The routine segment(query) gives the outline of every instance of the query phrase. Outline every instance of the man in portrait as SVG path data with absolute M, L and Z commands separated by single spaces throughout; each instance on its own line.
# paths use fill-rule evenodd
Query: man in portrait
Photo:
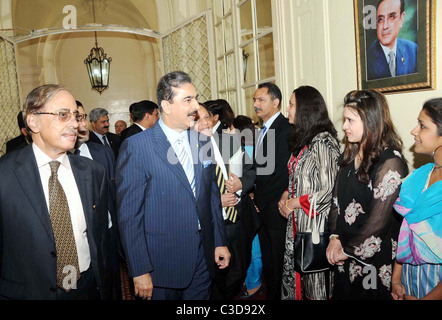
M 367 81 L 411 74 L 417 72 L 418 45 L 411 41 L 397 37 L 403 26 L 405 15 L 405 0 L 380 0 L 377 5 L 377 38 L 367 51 Z

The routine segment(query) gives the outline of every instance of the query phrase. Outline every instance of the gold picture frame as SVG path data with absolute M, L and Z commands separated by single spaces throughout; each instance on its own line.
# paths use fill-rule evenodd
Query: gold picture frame
M 357 66 L 358 89 L 375 89 L 384 93 L 396 93 L 405 91 L 434 90 L 436 86 L 435 38 L 436 30 L 435 26 L 436 12 L 436 0 L 404 0 L 404 10 L 397 13 L 382 10 L 388 14 L 377 17 L 377 8 L 378 0 L 354 0 Z M 389 27 L 395 23 L 400 23 L 400 31 L 397 37 L 395 56 L 393 67 L 388 66 L 388 50 L 382 49 L 381 42 L 385 44 L 388 40 L 377 38 L 384 37 L 383 29 L 388 37 Z

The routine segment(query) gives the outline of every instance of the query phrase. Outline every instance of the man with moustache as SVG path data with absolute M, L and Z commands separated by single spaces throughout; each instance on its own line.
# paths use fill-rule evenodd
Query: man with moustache
M 117 158 L 121 142 L 121 137 L 113 133 L 109 132 L 109 121 L 108 110 L 101 108 L 95 108 L 90 112 L 89 116 L 91 125 L 93 129 L 92 133 L 89 138 L 91 142 L 99 143 L 103 145 L 112 148 L 115 155 L 115 159 Z
M 282 98 L 281 90 L 274 83 L 264 83 L 258 86 L 253 97 L 255 114 L 264 122 L 257 141 L 254 164 L 256 171 L 256 177 L 254 195 L 254 202 L 263 225 L 258 233 L 262 253 L 263 273 L 267 288 L 267 300 L 280 300 L 281 294 L 283 263 L 285 247 L 285 237 L 287 220 L 279 214 L 278 203 L 282 195 L 288 186 L 288 169 L 287 164 L 291 154 L 288 143 L 288 139 L 290 132 L 290 125 L 288 119 L 281 114 L 280 109 Z
M 104 258 L 108 247 L 107 182 L 105 170 L 100 164 L 85 158 L 72 155 L 68 151 L 73 149 L 76 141 L 79 117 L 75 100 L 66 87 L 58 85 L 45 85 L 33 89 L 28 95 L 24 103 L 26 128 L 32 136 L 32 144 L 22 149 L 7 155 L 0 159 L 0 253 L 2 263 L 0 269 L 0 299 L 49 300 L 97 299 L 107 297 L 105 278 L 106 264 Z
M 105 167 L 108 179 L 108 198 L 109 238 L 110 247 L 108 251 L 109 255 L 107 258 L 111 268 L 108 274 L 107 282 L 111 289 L 113 299 L 120 300 L 122 296 L 121 288 L 120 265 L 120 259 L 125 259 L 119 238 L 116 204 L 115 167 L 115 163 L 114 154 L 112 150 L 100 144 L 89 141 L 90 132 L 88 128 L 89 124 L 85 110 L 81 102 L 76 101 L 79 117 L 78 137 L 75 146 L 75 154 L 88 158 L 97 162 Z
M 210 297 L 211 277 L 215 272 L 216 264 L 221 270 L 229 266 L 230 254 L 226 246 L 226 239 L 221 207 L 220 193 L 216 183 L 213 162 L 201 150 L 210 149 L 210 142 L 207 138 L 203 139 L 194 131 L 189 129 L 193 124 L 198 109 L 197 92 L 188 74 L 176 71 L 162 77 L 157 88 L 157 94 L 161 115 L 160 120 L 151 128 L 131 137 L 123 142 L 117 165 L 117 200 L 121 239 L 127 257 L 129 276 L 133 277 L 135 291 L 135 295 L 144 299 L 165 300 L 206 300 Z
M 367 51 L 367 70 L 368 80 L 393 77 L 416 73 L 418 64 L 417 58 L 418 56 L 418 47 L 416 43 L 405 39 L 398 38 L 399 33 L 403 25 L 405 17 L 405 0 L 380 0 L 377 6 L 377 39 Z

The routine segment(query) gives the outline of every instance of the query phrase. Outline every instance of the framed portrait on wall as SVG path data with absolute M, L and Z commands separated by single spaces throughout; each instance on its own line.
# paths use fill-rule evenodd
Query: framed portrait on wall
M 382 92 L 387 93 L 415 90 L 435 89 L 435 24 L 436 0 L 354 0 L 358 83 L 358 89 L 376 89 Z

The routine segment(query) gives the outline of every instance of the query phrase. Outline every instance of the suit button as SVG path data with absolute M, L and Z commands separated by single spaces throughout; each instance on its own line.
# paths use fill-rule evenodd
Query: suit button
M 52 251 L 51 254 L 52 257 L 56 257 L 57 256 L 55 251 Z
M 51 286 L 50 291 L 54 293 L 55 291 L 56 293 L 56 287 L 52 287 Z
M 198 236 L 201 232 L 201 230 L 197 230 L 196 233 Z

